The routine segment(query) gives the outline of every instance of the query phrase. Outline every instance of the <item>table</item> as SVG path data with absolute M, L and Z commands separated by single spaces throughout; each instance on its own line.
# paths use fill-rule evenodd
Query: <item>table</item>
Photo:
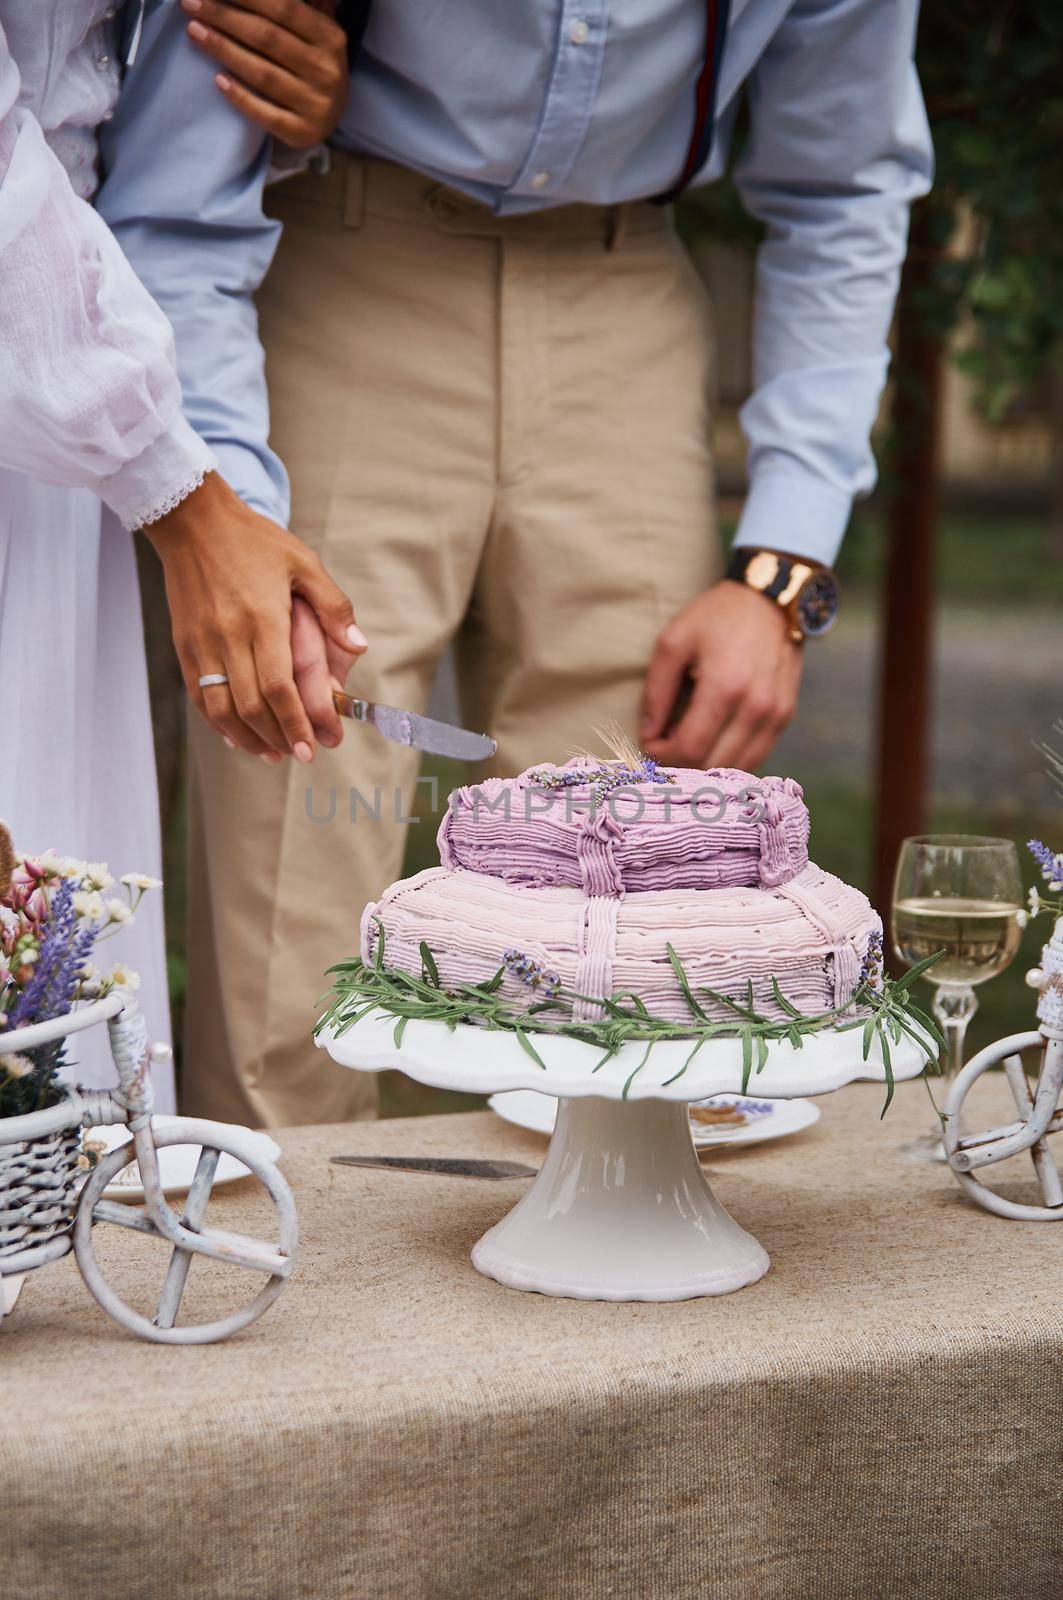
M 515 1201 L 521 1186 L 337 1168 L 330 1152 L 483 1153 L 537 1162 L 544 1142 L 482 1113 L 292 1131 L 278 1135 L 302 1216 L 302 1259 L 293 1283 L 264 1319 L 232 1342 L 200 1349 L 149 1346 L 121 1334 L 89 1300 L 67 1259 L 27 1283 L 15 1315 L 0 1327 L 0 1589 L 9 1600 L 192 1600 L 443 1600 L 596 1600 L 600 1597 L 733 1600 L 969 1600 L 1060 1595 L 1063 1226 L 1005 1223 L 965 1204 L 945 1169 L 902 1164 L 895 1146 L 927 1123 L 925 1091 L 908 1084 L 882 1124 L 880 1088 L 861 1084 L 824 1099 L 822 1123 L 789 1141 L 709 1155 L 713 1185 L 774 1258 L 762 1282 L 729 1297 L 663 1305 L 585 1303 L 521 1294 L 478 1276 L 467 1261 L 472 1242 Z M 253 1201 L 240 1184 L 214 1202 L 219 1226 L 250 1226 Z M 118 1287 L 131 1262 L 111 1249 Z

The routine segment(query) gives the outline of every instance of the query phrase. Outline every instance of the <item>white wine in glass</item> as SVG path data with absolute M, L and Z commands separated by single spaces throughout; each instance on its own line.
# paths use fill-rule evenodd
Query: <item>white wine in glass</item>
M 893 937 L 898 956 L 911 966 L 940 950 L 944 952 L 926 976 L 931 983 L 976 986 L 997 975 L 1009 965 L 1017 951 L 1022 933 L 1015 916 L 1019 905 L 1003 907 L 997 902 L 943 896 L 937 899 L 913 897 L 893 903 Z
M 950 1080 L 962 1068 L 967 1027 L 978 1006 L 974 987 L 1001 973 L 1016 955 L 1022 933 L 1016 916 L 1022 905 L 1022 885 L 1017 849 L 1011 840 L 969 835 L 925 835 L 903 841 L 895 877 L 891 918 L 893 947 L 898 957 L 909 966 L 939 951 L 944 952 L 924 975 L 934 990 L 932 1009 L 947 1042 L 943 1068 Z M 918 1141 L 919 1150 L 935 1158 L 941 1143 L 937 1133 L 930 1140 Z

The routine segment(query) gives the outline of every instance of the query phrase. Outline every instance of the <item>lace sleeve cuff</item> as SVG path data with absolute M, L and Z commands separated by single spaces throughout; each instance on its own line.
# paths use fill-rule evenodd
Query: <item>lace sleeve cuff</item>
M 172 510 L 200 485 L 208 472 L 217 469 L 218 463 L 212 451 L 179 413 L 168 429 L 138 456 L 98 485 L 99 493 L 128 529 L 135 530 L 151 523 Z

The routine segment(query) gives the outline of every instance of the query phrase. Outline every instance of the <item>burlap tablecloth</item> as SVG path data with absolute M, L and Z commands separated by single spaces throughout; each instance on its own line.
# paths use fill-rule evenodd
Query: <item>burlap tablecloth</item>
M 897 1141 L 927 1124 L 925 1091 L 910 1084 L 882 1124 L 879 1089 L 862 1085 L 823 1100 L 823 1122 L 794 1139 L 710 1157 L 717 1192 L 774 1258 L 767 1278 L 734 1296 L 665 1305 L 581 1303 L 516 1293 L 478 1276 L 467 1260 L 471 1243 L 519 1197 L 521 1186 L 340 1169 L 325 1159 L 333 1152 L 493 1153 L 537 1162 L 544 1144 L 482 1113 L 281 1134 L 304 1239 L 298 1276 L 266 1318 L 230 1343 L 188 1350 L 149 1346 L 121 1333 L 88 1298 L 69 1259 L 30 1278 L 14 1316 L 1 1327 L 0 1590 L 6 1600 L 121 1600 L 126 1597 L 264 1600 L 414 1597 L 664 1597 L 733 1600 L 1061 1596 L 1061 1226 L 1005 1223 L 964 1204 L 946 1171 L 899 1162 Z M 215 1202 L 220 1226 L 249 1221 L 245 1184 Z M 121 1284 L 126 1235 L 109 1232 L 104 1258 Z

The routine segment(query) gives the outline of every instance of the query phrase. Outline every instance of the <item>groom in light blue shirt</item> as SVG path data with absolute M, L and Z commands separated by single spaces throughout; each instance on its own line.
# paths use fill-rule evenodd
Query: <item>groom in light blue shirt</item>
M 887 341 L 912 202 L 930 186 L 931 146 L 912 58 L 917 0 L 451 0 L 445 6 L 378 0 L 356 26 L 351 4 L 352 83 L 326 172 L 288 177 L 265 203 L 287 230 L 260 299 L 273 404 L 271 439 L 250 299 L 277 241 L 262 194 L 269 154 L 214 87 L 206 61 L 192 62 L 180 8 L 170 0 L 150 10 L 111 132 L 101 206 L 145 282 L 174 320 L 188 415 L 217 451 L 233 486 L 257 509 L 288 519 L 284 461 L 293 482 L 295 530 L 323 549 L 370 639 L 360 690 L 403 705 L 422 696 L 444 645 L 457 638 L 467 710 L 490 723 L 506 770 L 592 743 L 592 727 L 617 717 L 665 764 L 756 766 L 796 706 L 802 639 L 826 630 L 837 602 L 830 573 L 855 498 L 875 483 L 869 437 L 888 367 Z M 725 171 L 743 96 L 749 127 L 733 166 L 741 199 L 766 230 L 757 256 L 752 393 L 740 416 L 749 444 L 749 487 L 726 580 L 719 581 L 711 501 L 711 443 L 698 390 L 713 374 L 703 306 L 680 266 L 664 200 Z M 265 948 L 248 949 L 228 983 L 202 975 L 204 1046 L 229 1081 L 290 1082 L 305 1019 L 261 1033 L 262 996 L 248 992 L 246 963 L 278 971 Z M 248 771 L 224 751 L 196 757 L 204 815 L 263 808 L 262 785 L 274 787 L 276 815 L 292 815 L 289 772 Z M 247 856 L 227 847 L 222 882 L 198 889 L 203 917 L 261 873 L 282 883 L 285 854 L 317 849 L 313 827 L 279 826 Z M 330 860 L 342 849 L 345 904 L 372 896 L 398 870 L 401 829 L 329 836 Z M 321 1105 L 283 1106 L 268 1088 L 238 1103 L 199 1097 L 195 1110 L 241 1110 L 253 1120 L 313 1120 Z M 303 1003 L 335 951 L 332 930 L 284 980 Z M 208 7 L 212 52 L 227 72 L 224 7 Z

